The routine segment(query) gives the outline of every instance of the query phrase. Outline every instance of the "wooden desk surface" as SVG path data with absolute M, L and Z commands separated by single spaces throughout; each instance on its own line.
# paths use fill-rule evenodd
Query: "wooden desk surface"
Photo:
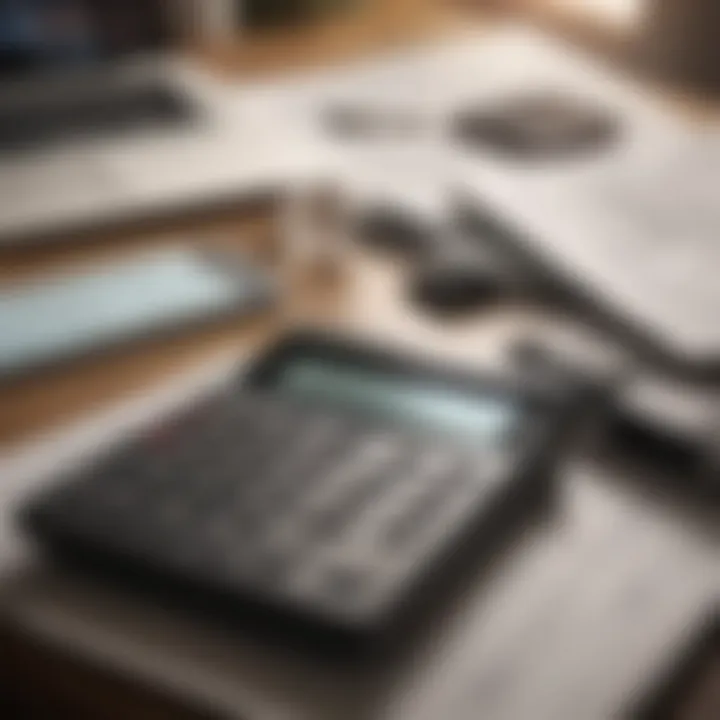
M 180 373 L 215 356 L 242 350 L 271 336 L 288 322 L 288 315 L 274 311 L 253 322 L 241 321 L 178 335 L 171 340 L 148 344 L 45 374 L 0 389 L 0 447 L 67 422 L 132 393 L 141 393 L 175 373 Z M 460 22 L 457 13 L 436 0 L 371 0 L 357 15 L 336 19 L 299 32 L 282 31 L 242 42 L 236 47 L 194 49 L 194 53 L 222 72 L 240 76 L 250 76 L 344 60 L 391 45 L 421 40 L 452 29 Z M 520 322 L 527 322 L 528 313 L 509 309 L 498 317 L 478 319 L 448 327 L 417 316 L 402 299 L 402 268 L 386 258 L 357 257 L 353 279 L 319 291 L 298 283 L 283 306 L 305 306 L 305 316 L 365 329 L 370 327 L 419 345 L 443 346 L 448 353 L 479 356 L 490 338 L 509 337 Z M 252 208 L 242 207 L 219 216 L 170 221 L 153 229 L 115 230 L 89 242 L 83 237 L 50 246 L 3 251 L 0 255 L 0 282 L 13 282 L 188 240 L 206 246 L 260 250 L 273 247 L 274 233 L 272 205 Z M 58 717 L 65 710 L 80 718 L 117 717 L 138 717 L 195 717 L 195 713 L 153 693 L 103 678 L 92 667 L 71 663 L 29 643 L 12 638 L 15 667 L 0 667 L 0 677 L 13 684 L 22 708 L 29 698 L 45 698 L 33 708 L 39 717 Z

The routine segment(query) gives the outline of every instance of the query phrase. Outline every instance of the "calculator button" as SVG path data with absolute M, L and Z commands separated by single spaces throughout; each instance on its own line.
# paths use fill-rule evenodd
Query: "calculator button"
M 294 553 L 277 551 L 269 551 L 259 555 L 255 567 L 255 571 L 258 576 L 264 580 L 276 583 L 286 580 L 296 567 L 296 557 Z
M 263 532 L 266 525 L 265 517 L 255 509 L 249 506 L 240 504 L 235 506 L 231 514 L 225 514 L 221 522 L 233 525 L 235 536 L 241 536 L 245 538 L 253 537 L 257 536 Z
M 219 518 L 213 518 L 206 521 L 202 534 L 208 546 L 215 554 L 232 554 L 236 549 L 238 545 L 248 541 L 248 536 L 252 534 L 249 530 L 249 523 L 241 518 L 234 518 L 230 521 L 227 517 L 223 516 Z
M 123 453 L 120 455 L 115 455 L 101 461 L 93 466 L 90 470 L 91 477 L 84 481 L 85 485 L 94 481 L 99 477 L 105 478 L 109 481 L 113 481 L 136 477 L 143 472 L 147 464 L 147 457 L 134 454 L 134 448 L 131 454 Z
M 456 472 L 458 465 L 458 454 L 455 449 L 444 446 L 432 446 L 418 450 L 416 457 L 413 461 L 416 469 L 416 475 L 413 481 L 424 486 L 432 486 L 447 481 Z
M 314 574 L 314 581 L 301 587 L 301 594 L 325 609 L 333 615 L 347 619 L 351 618 L 356 619 L 367 617 L 377 611 L 392 592 L 387 577 L 380 573 L 372 566 L 362 561 L 350 560 L 344 562 L 340 561 L 320 569 Z
M 345 514 L 339 511 L 337 507 L 334 506 L 321 512 L 316 513 L 310 517 L 306 524 L 306 529 L 308 536 L 311 540 L 320 540 L 325 541 L 330 540 L 337 536 L 345 524 L 346 519 Z
M 339 566 L 330 569 L 325 573 L 322 582 L 322 590 L 334 601 L 339 601 L 345 603 L 350 603 L 357 600 L 362 593 L 368 588 L 368 578 L 366 573 L 356 567 L 346 566 Z
M 435 484 L 421 493 L 410 501 L 406 507 L 393 517 L 385 532 L 385 545 L 390 548 L 396 549 L 404 547 L 429 528 L 435 519 L 442 514 L 459 488 L 456 476 L 449 475 L 438 479 Z
M 181 499 L 166 502 L 158 511 L 156 517 L 158 521 L 164 526 L 177 527 L 182 527 L 192 520 L 194 514 L 192 505 L 188 502 Z
M 334 504 L 324 511 L 311 518 L 309 522 L 309 530 L 312 537 L 321 540 L 330 540 L 338 537 L 351 527 L 361 523 L 366 512 L 386 488 L 389 482 L 387 475 L 381 474 L 353 487 Z
M 224 558 L 225 569 L 231 578 L 244 584 L 254 585 L 260 589 L 267 590 L 287 588 L 299 564 L 300 556 L 297 549 L 273 546 L 267 542 L 259 542 L 252 545 L 239 545 Z

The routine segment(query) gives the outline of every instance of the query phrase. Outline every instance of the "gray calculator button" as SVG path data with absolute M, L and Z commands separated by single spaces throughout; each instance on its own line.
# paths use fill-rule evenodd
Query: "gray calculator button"
M 350 602 L 357 598 L 366 588 L 368 581 L 366 573 L 359 569 L 351 566 L 339 566 L 327 570 L 323 579 L 323 591 L 329 595 L 333 600 L 343 602 Z

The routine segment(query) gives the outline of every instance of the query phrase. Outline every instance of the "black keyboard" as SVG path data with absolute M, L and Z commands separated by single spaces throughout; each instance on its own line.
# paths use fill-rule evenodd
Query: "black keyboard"
M 178 89 L 157 82 L 134 85 L 105 92 L 95 92 L 79 97 L 54 98 L 50 101 L 4 107 L 0 107 L 0 152 L 24 150 L 55 143 L 76 137 L 112 135 L 152 127 L 159 127 L 184 123 L 193 118 L 193 109 L 190 101 Z
M 366 417 L 268 391 L 242 387 L 221 394 L 100 461 L 32 503 L 24 516 L 33 532 L 63 557 L 123 578 L 171 590 L 173 595 L 199 600 L 204 609 L 242 619 L 272 610 L 273 625 L 283 621 L 312 639 L 345 650 L 370 645 L 418 599 L 423 580 L 437 581 L 445 564 L 492 519 L 494 526 L 546 499 L 562 425 L 559 412 L 542 417 L 530 415 L 511 448 L 474 443 L 379 423 Z

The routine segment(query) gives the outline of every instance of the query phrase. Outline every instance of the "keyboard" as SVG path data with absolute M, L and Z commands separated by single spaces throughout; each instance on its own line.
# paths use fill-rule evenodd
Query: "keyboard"
M 66 97 L 61 100 L 55 97 L 49 101 L 0 108 L 0 153 L 31 149 L 79 137 L 110 135 L 152 127 L 160 127 L 186 122 L 194 115 L 190 103 L 178 90 L 157 82 L 146 82 L 105 91 L 95 91 L 80 97 Z
M 26 526 L 58 557 L 132 586 L 159 589 L 181 603 L 190 597 L 212 616 L 289 629 L 288 637 L 309 637 L 315 646 L 346 651 L 366 650 L 393 633 L 412 608 L 422 607 L 423 589 L 438 585 L 465 549 L 475 556 L 481 548 L 472 539 L 489 536 L 547 500 L 562 422 L 554 410 L 545 420 L 529 413 L 513 445 L 459 441 L 455 438 L 381 423 L 367 416 L 265 390 L 238 388 L 218 394 L 97 461 L 31 501 L 22 514 Z

